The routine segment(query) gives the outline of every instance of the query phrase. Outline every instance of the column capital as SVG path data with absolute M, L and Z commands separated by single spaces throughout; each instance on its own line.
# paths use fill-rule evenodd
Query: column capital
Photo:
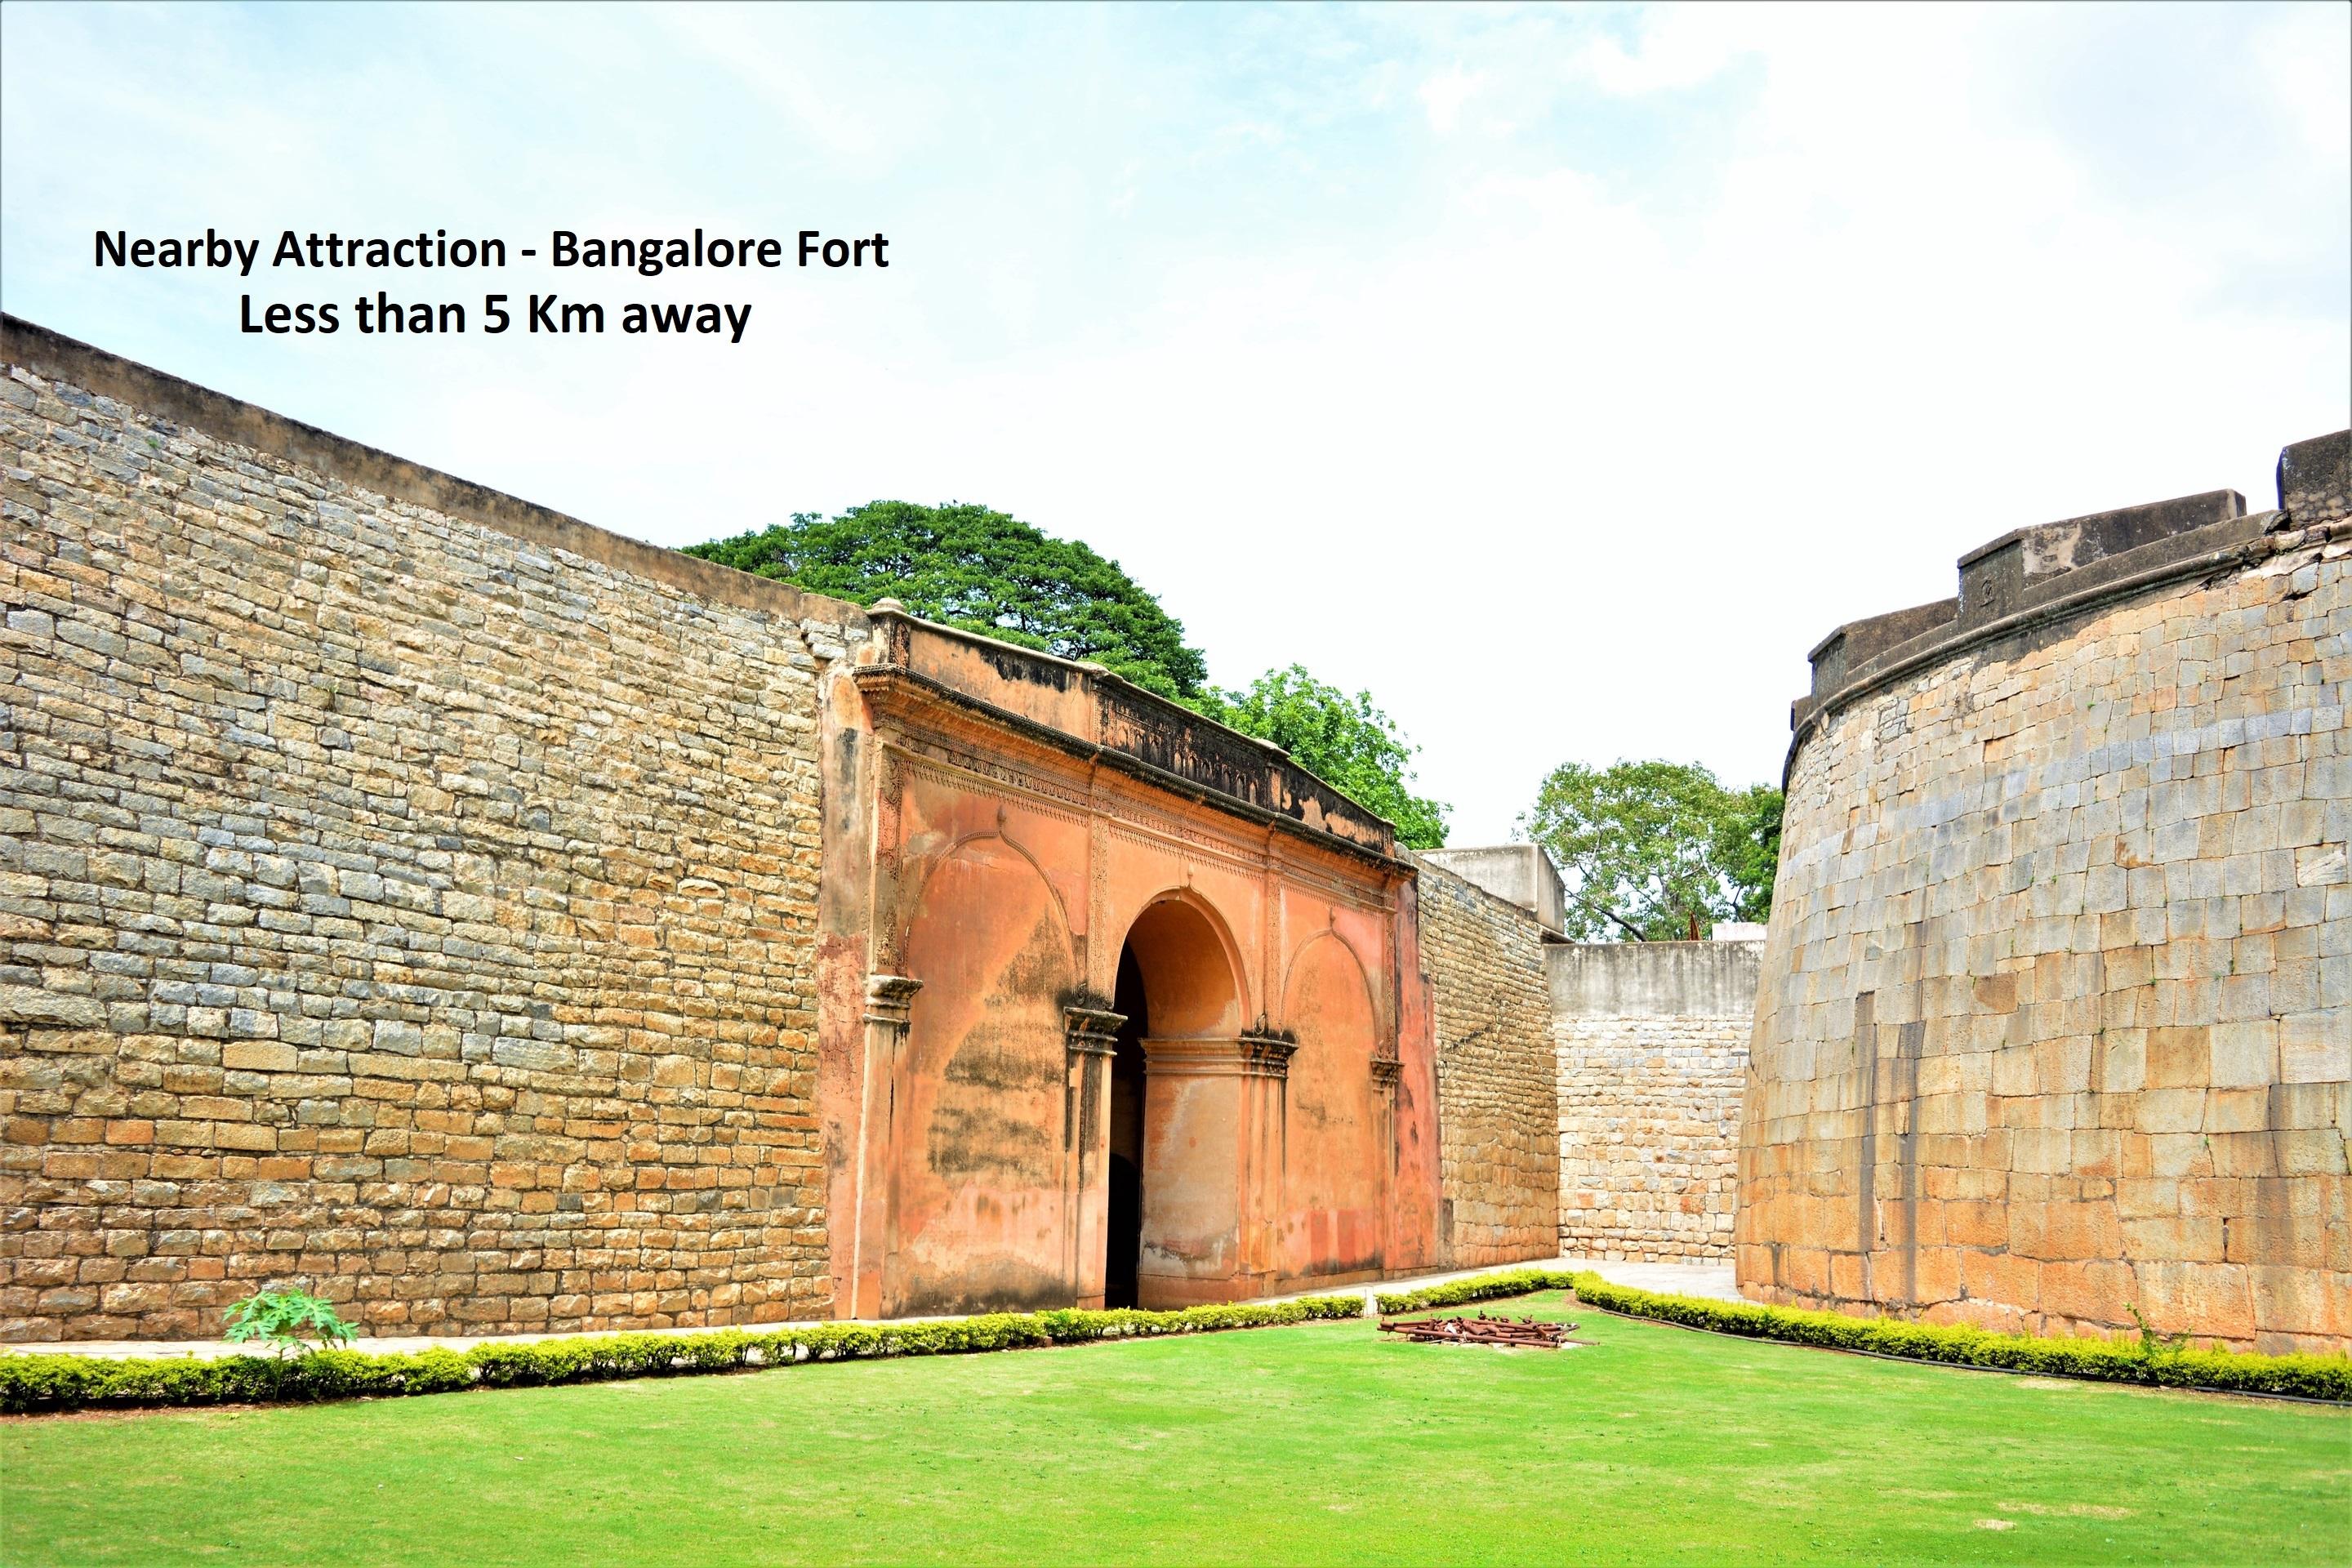
M 924 984 L 919 979 L 887 974 L 874 974 L 867 980 L 866 1018 L 867 1022 L 904 1026 L 908 1022 L 912 1001 Z
M 1116 1055 L 1118 1031 L 1126 1021 L 1126 1016 L 1106 1009 L 1067 1005 L 1064 1009 L 1066 1046 L 1071 1054 Z
M 1255 1076 L 1286 1078 L 1289 1061 L 1297 1049 L 1295 1038 L 1271 1032 L 1253 1032 L 1242 1035 L 1237 1042 L 1244 1072 Z
M 1374 1056 L 1370 1063 L 1371 1079 L 1376 1086 L 1386 1090 L 1395 1090 L 1401 1082 L 1402 1064 L 1399 1058 L 1391 1056 Z

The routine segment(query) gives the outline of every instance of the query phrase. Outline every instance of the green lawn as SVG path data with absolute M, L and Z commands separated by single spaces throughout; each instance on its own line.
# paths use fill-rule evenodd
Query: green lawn
M 0 1424 L 0 1554 L 8 1564 L 167 1563 L 233 1558 L 260 1563 L 677 1563 L 813 1562 L 1423 1563 L 2344 1563 L 2352 1557 L 2352 1411 L 1886 1363 L 1573 1312 L 1551 1294 L 1532 1310 L 1578 1318 L 1592 1347 L 1558 1352 L 1405 1345 L 1353 1322 L 1076 1348 L 307 1407 L 24 1419 Z

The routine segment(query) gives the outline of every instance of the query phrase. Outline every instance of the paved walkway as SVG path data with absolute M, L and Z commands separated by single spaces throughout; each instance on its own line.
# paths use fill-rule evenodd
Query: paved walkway
M 1615 1283 L 1648 1290 L 1738 1300 L 1732 1266 L 1622 1262 L 1561 1258 L 1375 1282 L 1297 1295 L 1363 1293 L 1368 1300 L 1375 1293 L 1395 1293 L 1513 1268 L 1589 1268 Z M 241 1354 L 268 1353 L 266 1346 L 215 1341 L 89 1341 L 0 1345 L 0 1352 L 66 1352 L 112 1359 L 141 1357 L 189 1357 L 205 1359 Z M 368 1335 L 354 1342 L 353 1348 L 381 1352 L 415 1352 L 436 1347 L 459 1352 L 482 1344 L 521 1343 L 579 1336 L 579 1330 L 562 1333 L 521 1333 L 465 1336 Z M 691 1334 L 722 1331 L 720 1327 L 616 1331 Z M 813 1321 L 741 1325 L 763 1331 L 817 1326 Z

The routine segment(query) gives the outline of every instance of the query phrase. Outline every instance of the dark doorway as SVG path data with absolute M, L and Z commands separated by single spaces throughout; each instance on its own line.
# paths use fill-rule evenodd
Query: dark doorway
M 1147 1004 L 1141 973 L 1131 949 L 1123 947 L 1118 971 L 1114 1008 L 1126 1017 L 1118 1033 L 1111 1083 L 1108 1127 L 1108 1176 L 1105 1306 L 1114 1309 L 1137 1307 L 1142 1213 L 1143 1137 L 1145 1112 L 1145 1057 L 1142 1043 L 1148 1033 Z

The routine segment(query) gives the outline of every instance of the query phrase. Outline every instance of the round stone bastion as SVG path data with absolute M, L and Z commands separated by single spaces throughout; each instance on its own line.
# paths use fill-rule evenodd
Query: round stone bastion
M 2278 509 L 2252 514 L 2227 489 L 2016 531 L 1961 558 L 1958 597 L 1844 625 L 1813 649 L 1813 689 L 1793 706 L 1782 860 L 1759 981 L 1741 1125 L 1735 1257 L 1742 1292 L 1758 1300 L 2053 1334 L 2155 1331 L 2270 1352 L 2352 1349 L 2352 1239 L 2346 1135 L 2352 1123 L 2352 754 L 2345 720 L 2352 682 L 2352 430 L 2296 444 L 2281 454 Z

